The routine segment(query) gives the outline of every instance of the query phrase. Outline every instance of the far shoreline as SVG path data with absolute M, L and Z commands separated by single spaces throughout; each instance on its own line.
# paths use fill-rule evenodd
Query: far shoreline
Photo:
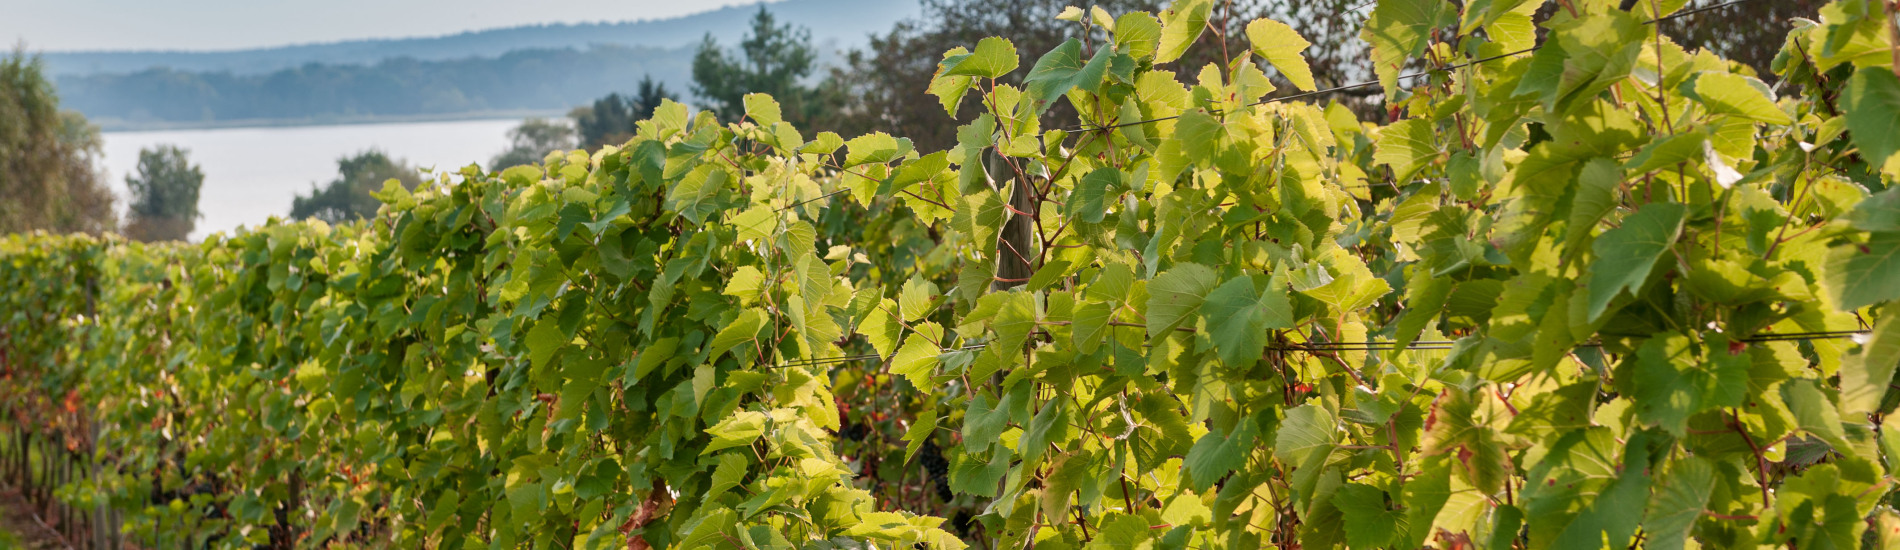
M 281 128 L 387 124 L 518 119 L 537 117 L 548 118 L 564 118 L 566 111 L 536 110 L 509 110 L 417 115 L 383 115 L 318 117 L 294 119 L 244 119 L 240 120 L 132 122 L 119 120 L 93 120 L 106 133 L 132 133 L 170 131 L 254 128 Z

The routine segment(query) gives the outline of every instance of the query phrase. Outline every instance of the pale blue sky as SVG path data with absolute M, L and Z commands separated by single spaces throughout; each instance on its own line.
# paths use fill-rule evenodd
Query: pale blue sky
M 179 0 L 0 0 L 0 38 L 8 48 L 23 41 L 30 50 L 46 51 L 150 49 L 219 50 L 356 39 L 444 35 L 470 30 L 538 23 L 612 21 L 665 18 L 712 10 L 726 5 L 758 3 L 752 0 Z

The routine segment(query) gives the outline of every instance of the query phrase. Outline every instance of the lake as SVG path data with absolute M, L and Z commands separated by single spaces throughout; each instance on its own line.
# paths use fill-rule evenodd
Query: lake
M 486 163 L 509 146 L 507 131 L 520 123 L 515 119 L 322 126 L 235 128 L 104 133 L 103 161 L 109 184 L 119 196 L 121 213 L 127 201 L 126 175 L 135 173 L 140 149 L 168 143 L 188 149 L 188 158 L 206 174 L 198 207 L 203 215 L 190 238 L 197 241 L 210 233 L 260 225 L 271 217 L 288 215 L 294 195 L 309 193 L 313 185 L 326 184 L 337 177 L 337 160 L 374 147 L 413 166 L 451 173 L 471 163 Z

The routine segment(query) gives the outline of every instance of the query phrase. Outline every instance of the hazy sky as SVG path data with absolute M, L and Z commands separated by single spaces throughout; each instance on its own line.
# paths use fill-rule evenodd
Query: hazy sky
M 711 10 L 728 5 L 753 4 L 756 0 L 0 0 L 0 39 L 6 40 L 5 50 L 23 41 L 31 51 L 150 49 L 231 49 L 353 39 L 443 35 L 464 31 L 535 23 L 613 21 L 663 18 Z

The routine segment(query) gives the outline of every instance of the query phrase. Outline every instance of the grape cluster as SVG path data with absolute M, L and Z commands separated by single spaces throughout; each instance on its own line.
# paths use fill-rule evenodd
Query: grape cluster
M 967 510 L 958 510 L 949 523 L 960 538 L 968 538 L 977 525 L 974 519 Z
M 934 483 L 938 497 L 945 502 L 953 500 L 954 496 L 949 487 L 948 472 L 949 463 L 944 457 L 939 447 L 931 440 L 927 440 L 919 451 L 918 460 L 924 469 L 926 478 Z
M 846 423 L 839 432 L 839 436 L 852 441 L 863 441 L 870 432 L 870 426 L 865 423 Z

